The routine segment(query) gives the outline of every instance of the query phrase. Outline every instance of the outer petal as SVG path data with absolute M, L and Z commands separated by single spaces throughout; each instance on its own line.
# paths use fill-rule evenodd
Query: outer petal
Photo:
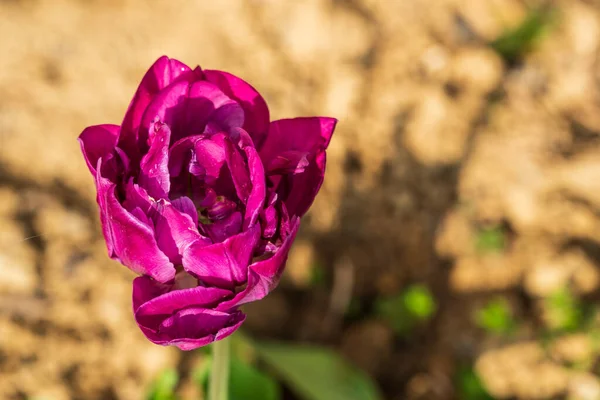
M 242 108 L 215 85 L 209 82 L 203 81 L 193 83 L 190 88 L 185 117 L 186 128 L 188 132 L 193 133 L 197 131 L 201 132 L 205 129 L 205 125 L 211 122 L 217 125 L 219 130 L 227 131 L 234 128 L 242 126 L 244 121 L 244 113 Z
M 167 282 L 175 278 L 175 269 L 173 265 L 162 251 L 158 248 L 152 228 L 132 215 L 121 205 L 116 197 L 116 185 L 98 174 L 96 177 L 102 225 L 110 256 L 117 259 L 123 264 L 135 272 L 148 275 L 160 282 Z M 97 167 L 100 169 L 101 161 Z
M 235 332 L 242 324 L 246 317 L 241 311 L 235 310 L 228 312 L 222 312 L 197 308 L 193 308 L 180 311 L 165 321 L 159 328 L 162 333 L 157 333 L 138 323 L 142 331 L 150 341 L 156 344 L 163 345 L 173 345 L 184 351 L 192 350 L 209 344 L 215 341 L 223 339 Z
M 138 318 L 149 316 L 162 315 L 170 314 L 176 311 L 190 306 L 211 308 L 232 294 L 230 291 L 212 287 L 202 287 L 200 286 L 193 288 L 169 291 L 171 285 L 164 285 L 157 282 L 146 276 L 134 278 L 133 287 L 134 310 Z
M 226 72 L 215 70 L 204 70 L 205 79 L 219 87 L 225 94 L 239 103 L 244 110 L 245 118 L 243 128 L 251 134 L 256 143 L 261 143 L 267 133 L 270 119 L 268 106 L 258 91 L 249 84 L 240 78 Z
M 196 79 L 200 79 L 201 73 L 195 73 L 186 65 L 177 60 L 162 56 L 152 65 L 143 78 L 130 104 L 122 124 L 122 133 L 119 138 L 119 146 L 125 149 L 127 153 L 131 156 L 135 154 L 139 156 L 140 144 L 145 145 L 144 139 L 140 140 L 140 132 L 139 130 L 144 113 L 153 98 L 163 89 L 173 83 L 179 81 L 191 82 Z M 145 132 L 141 135 L 145 138 Z
M 267 139 L 260 150 L 261 157 L 268 173 L 286 172 L 280 170 L 280 164 L 278 160 L 282 157 L 288 159 L 291 154 L 303 154 L 306 159 L 301 164 L 302 168 L 295 168 L 294 172 L 274 177 L 272 181 L 278 184 L 277 191 L 286 204 L 287 209 L 291 216 L 302 216 L 308 210 L 320 188 L 324 178 L 326 159 L 325 150 L 329 143 L 337 121 L 331 118 L 313 117 L 315 118 L 301 118 L 273 121 Z M 268 170 L 271 166 L 272 171 Z
M 99 159 L 107 156 L 115 150 L 120 128 L 118 125 L 105 124 L 87 127 L 80 135 L 78 139 L 87 165 L 92 175 L 96 176 L 96 168 Z
M 338 120 L 325 117 L 302 117 L 304 118 L 283 119 L 272 122 L 266 140 L 258 147 L 265 166 L 269 167 L 273 161 L 280 155 L 293 151 L 314 155 L 326 149 L 328 145 Z
M 200 287 L 178 290 L 172 290 L 174 286 L 161 284 L 147 277 L 137 277 L 133 283 L 133 304 L 136 321 L 142 331 L 152 342 L 163 345 L 174 345 L 183 350 L 190 350 L 223 338 L 231 334 L 241 325 L 246 317 L 238 310 L 216 311 L 213 307 L 232 293 L 224 289 Z
M 245 282 L 247 278 L 247 269 L 255 249 L 260 238 L 260 226 L 257 224 L 246 231 L 231 237 L 222 242 L 207 246 L 192 244 L 183 255 L 183 266 L 186 271 L 202 280 L 205 284 L 232 289 L 236 286 Z
M 225 131 L 242 126 L 244 118 L 243 108 L 224 94 L 217 86 L 205 81 L 197 81 L 190 84 L 184 81 L 178 81 L 158 93 L 149 104 L 142 119 L 141 132 L 150 127 L 151 123 L 157 118 L 171 127 L 172 135 L 171 141 L 175 142 L 186 136 L 202 134 L 210 123 L 215 126 L 211 129 L 217 131 L 221 130 Z
M 303 173 L 285 175 L 279 184 L 278 191 L 284 201 L 290 216 L 303 216 L 312 204 L 323 182 L 326 162 L 326 153 L 323 151 L 316 156 L 305 169 Z
M 285 266 L 289 251 L 297 233 L 299 227 L 300 219 L 296 217 L 292 222 L 291 230 L 279 249 L 268 259 L 253 263 L 249 268 L 247 285 L 245 289 L 237 294 L 232 300 L 222 302 L 217 309 L 221 310 L 226 310 L 250 302 L 262 299 L 272 290 L 276 287 L 278 283 Z

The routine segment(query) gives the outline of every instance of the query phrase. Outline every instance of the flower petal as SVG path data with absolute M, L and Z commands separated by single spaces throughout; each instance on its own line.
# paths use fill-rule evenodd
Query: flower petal
M 288 158 L 293 152 L 304 153 L 308 162 L 302 162 L 303 167 L 295 170 L 294 172 L 272 177 L 270 181 L 277 184 L 277 192 L 285 203 L 290 216 L 303 216 L 309 208 L 321 187 L 324 177 L 326 161 L 325 150 L 329 143 L 337 121 L 331 118 L 315 117 L 313 118 L 301 118 L 280 120 L 272 122 L 267 139 L 260 150 L 261 157 L 265 165 L 273 168 L 270 172 L 267 168 L 267 174 L 273 175 L 279 168 L 277 160 L 282 157 Z
M 243 229 L 245 230 L 256 223 L 264 206 L 266 195 L 266 185 L 264 169 L 262 162 L 258 153 L 254 147 L 246 146 L 244 150 L 246 154 L 247 158 L 248 169 L 250 174 L 250 180 L 252 187 L 246 202 L 246 209 L 245 209 Z
M 226 95 L 218 86 L 206 81 L 199 81 L 192 84 L 189 91 L 187 106 L 185 117 L 186 130 L 193 133 L 197 132 L 199 133 L 203 132 L 209 122 L 216 124 L 220 130 L 225 131 L 242 126 L 244 121 L 244 112 L 240 105 Z
M 246 231 L 231 237 L 222 242 L 207 246 L 192 244 L 183 255 L 183 265 L 185 270 L 207 284 L 230 289 L 245 282 L 247 278 L 247 270 L 254 251 L 260 238 L 260 226 L 257 224 Z
M 211 287 L 204 287 L 200 286 L 188 289 L 170 290 L 170 285 L 164 285 L 157 282 L 146 276 L 142 276 L 134 279 L 133 286 L 134 310 L 138 318 L 149 316 L 170 314 L 178 310 L 186 308 L 190 306 L 212 308 L 219 302 L 232 294 L 229 290 Z
M 224 142 L 226 161 L 235 189 L 237 196 L 244 204 L 247 202 L 251 189 L 251 183 L 250 176 L 246 162 L 236 146 L 230 140 L 226 139 Z
M 124 148 L 130 157 L 136 155 L 135 159 L 139 161 L 140 142 L 144 142 L 144 139 L 140 140 L 140 129 L 142 119 L 146 109 L 154 97 L 163 89 L 173 83 L 179 81 L 191 82 L 201 78 L 201 71 L 193 71 L 186 65 L 175 59 L 170 59 L 166 56 L 162 56 L 152 65 L 143 78 L 130 104 L 122 124 L 122 133 L 119 138 L 119 147 Z M 145 136 L 145 131 L 141 136 Z
M 258 148 L 264 163 L 268 168 L 277 156 L 293 151 L 297 152 L 306 153 L 313 156 L 326 149 L 329 143 L 337 122 L 336 119 L 324 117 L 302 117 L 304 118 L 284 119 L 271 122 L 268 135 L 265 141 Z
M 245 118 L 243 128 L 252 135 L 256 143 L 261 143 L 267 133 L 270 119 L 268 106 L 263 98 L 255 88 L 240 78 L 226 72 L 215 70 L 204 70 L 205 79 L 213 83 L 219 87 L 226 95 L 240 104 L 244 111 Z
M 164 199 L 168 198 L 170 188 L 169 165 L 169 146 L 171 131 L 167 125 L 157 120 L 150 126 L 149 135 L 150 148 L 140 161 L 140 185 L 145 188 L 150 196 L 157 199 Z
M 173 291 L 173 285 L 167 285 L 159 283 L 148 277 L 144 276 L 135 279 L 133 283 L 133 304 L 135 319 L 143 333 L 152 342 L 162 345 L 174 345 L 183 350 L 190 350 L 223 338 L 234 332 L 243 322 L 245 318 L 244 314 L 237 310 L 215 311 L 214 307 L 221 301 L 232 294 L 230 291 L 216 288 L 198 287 Z
M 100 208 L 102 225 L 110 257 L 118 260 L 136 273 L 146 274 L 160 282 L 167 282 L 175 278 L 175 269 L 173 265 L 162 251 L 158 247 L 152 228 L 126 210 L 119 202 L 116 196 L 116 185 L 109 180 L 97 174 L 98 201 Z
M 242 324 L 246 317 L 241 311 L 237 310 L 230 312 L 222 312 L 200 308 L 193 308 L 183 310 L 164 320 L 158 329 L 159 333 L 151 330 L 138 323 L 142 331 L 150 341 L 156 344 L 163 345 L 173 345 L 184 351 L 192 350 L 209 344 L 215 341 L 223 339 L 237 330 Z
M 285 175 L 281 179 L 277 191 L 283 201 L 284 201 L 290 216 L 303 216 L 312 204 L 323 182 L 326 162 L 326 153 L 323 151 L 316 156 L 309 164 L 302 173 Z
M 241 212 L 235 211 L 223 219 L 218 221 L 212 221 L 208 224 L 202 224 L 201 228 L 207 236 L 209 236 L 214 243 L 218 243 L 222 242 L 228 238 L 240 233 L 242 229 L 243 219 Z
M 84 157 L 87 165 L 92 175 L 96 175 L 96 167 L 99 159 L 107 156 L 115 150 L 120 128 L 118 125 L 105 124 L 87 127 L 80 135 L 78 139 Z
M 156 204 L 157 214 L 155 217 L 155 224 L 156 240 L 159 247 L 169 258 L 169 260 L 175 264 L 181 264 L 182 256 L 187 248 L 194 242 L 198 246 L 202 245 L 206 246 L 212 243 L 209 239 L 200 235 L 197 228 L 197 219 L 193 220 L 191 215 L 180 211 L 170 203 L 161 200 Z
M 278 285 L 280 278 L 285 266 L 289 251 L 297 233 L 300 222 L 300 218 L 296 218 L 292 221 L 291 230 L 279 248 L 270 258 L 256 262 L 249 266 L 247 285 L 244 290 L 236 294 L 233 299 L 220 303 L 217 310 L 227 310 L 241 305 L 250 302 L 262 299 Z

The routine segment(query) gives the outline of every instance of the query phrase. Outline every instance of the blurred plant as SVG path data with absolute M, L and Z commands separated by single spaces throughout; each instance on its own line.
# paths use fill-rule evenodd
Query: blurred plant
M 465 367 L 459 368 L 455 377 L 455 383 L 458 394 L 458 398 L 462 400 L 494 400 L 494 398 L 488 393 L 481 380 L 474 369 L 470 367 Z
M 376 386 L 366 374 L 349 364 L 332 350 L 314 346 L 265 342 L 257 342 L 239 332 L 232 339 L 232 354 L 229 379 L 229 400 L 278 400 L 282 398 L 280 385 L 273 377 L 257 367 L 257 361 L 261 361 L 273 374 L 281 378 L 302 400 L 381 400 Z M 194 380 L 207 394 L 212 363 L 211 356 L 207 355 L 204 362 L 197 367 L 193 373 Z
M 380 395 L 376 386 L 366 374 L 348 363 L 332 350 L 315 346 L 260 342 L 255 344 L 257 355 L 275 371 L 290 388 L 303 400 L 381 400 Z
M 153 382 L 146 398 L 148 400 L 177 400 L 175 393 L 175 388 L 179 380 L 179 376 L 176 370 L 172 369 L 167 369 L 160 374 L 157 379 Z
M 504 298 L 496 298 L 489 302 L 475 313 L 475 321 L 478 326 L 490 333 L 498 335 L 508 335 L 514 332 L 516 328 L 516 323 L 513 317 L 510 306 Z
M 546 313 L 545 323 L 553 334 L 573 332 L 582 329 L 585 321 L 583 305 L 579 299 L 573 295 L 571 291 L 565 287 L 555 292 L 544 300 L 544 306 Z
M 315 262 L 312 266 L 311 270 L 310 281 L 312 286 L 322 286 L 326 285 L 327 281 L 327 275 L 325 270 L 323 266 L 319 263 Z
M 531 9 L 522 22 L 514 28 L 506 31 L 489 44 L 490 46 L 502 56 L 508 63 L 513 63 L 523 57 L 547 31 L 553 21 L 555 13 L 554 9 L 547 6 L 540 7 Z
M 364 310 L 364 305 L 361 299 L 357 297 L 353 297 L 348 305 L 345 315 L 346 318 L 351 319 L 359 319 L 361 316 Z
M 397 334 L 403 335 L 407 333 L 411 330 L 418 324 L 428 320 L 435 312 L 437 308 L 435 299 L 427 287 L 417 284 L 408 287 L 397 296 L 378 299 L 375 305 L 376 314 L 388 322 Z
M 228 400 L 279 400 L 281 397 L 281 390 L 279 385 L 273 378 L 259 370 L 251 363 L 244 361 L 235 354 L 231 359 L 228 388 Z M 212 358 L 208 357 L 204 363 L 194 371 L 193 376 L 196 383 L 203 389 L 204 393 L 208 393 L 209 380 Z
M 506 235 L 501 225 L 493 225 L 493 226 L 482 228 L 476 233 L 475 246 L 478 253 L 496 253 L 503 252 L 506 247 Z

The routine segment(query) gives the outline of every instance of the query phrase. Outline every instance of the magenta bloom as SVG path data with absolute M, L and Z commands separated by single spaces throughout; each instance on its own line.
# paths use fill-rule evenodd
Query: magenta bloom
M 214 70 L 191 69 L 183 63 L 163 56 L 146 72 L 121 125 L 99 125 L 86 128 L 79 138 L 85 160 L 95 180 L 101 221 L 109 255 L 140 275 L 133 283 L 133 303 L 135 318 L 142 332 L 155 344 L 175 345 L 184 350 L 194 349 L 230 335 L 244 322 L 245 315 L 238 309 L 240 305 L 263 298 L 277 285 L 299 225 L 300 218 L 310 207 L 323 181 L 327 147 L 336 124 L 336 119 L 319 117 L 284 119 L 271 122 L 267 105 L 259 93 L 245 81 L 228 73 Z

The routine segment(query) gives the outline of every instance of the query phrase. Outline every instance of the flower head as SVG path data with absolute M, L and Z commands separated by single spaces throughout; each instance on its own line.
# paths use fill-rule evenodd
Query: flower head
M 277 285 L 301 219 L 312 203 L 323 181 L 327 147 L 336 124 L 336 119 L 320 117 L 300 118 L 270 121 L 267 105 L 259 93 L 245 81 L 228 73 L 214 70 L 192 69 L 176 60 L 161 56 L 143 78 L 121 125 L 99 125 L 86 128 L 79 137 L 84 158 L 95 180 L 103 232 L 110 257 L 141 275 L 133 281 L 133 303 L 135 319 L 143 333 L 154 343 L 192 349 L 228 336 L 241 325 L 246 316 L 238 309 L 240 305 L 263 298 Z

